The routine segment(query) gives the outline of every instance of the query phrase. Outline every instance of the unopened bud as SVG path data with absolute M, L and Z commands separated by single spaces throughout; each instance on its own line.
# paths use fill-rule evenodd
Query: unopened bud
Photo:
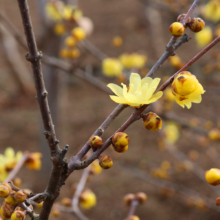
M 114 135 L 112 139 L 112 142 L 116 148 L 117 147 L 122 148 L 127 146 L 129 142 L 130 139 L 129 138 L 127 134 L 122 132 L 118 132 L 115 134 Z
M 186 14 L 182 14 L 177 17 L 177 22 L 179 22 L 183 21 L 184 17 L 185 19 Z M 187 21 L 187 23 L 191 21 L 191 20 L 190 16 Z
M 219 206 L 220 206 L 220 198 L 219 196 L 216 200 L 216 205 Z
M 79 200 L 79 204 L 82 208 L 87 209 L 89 209 L 96 205 L 96 196 L 91 190 L 87 189 L 83 191 L 80 196 Z
M 6 197 L 10 194 L 12 190 L 10 185 L 7 183 L 2 183 L 4 184 L 0 184 L 0 197 Z
M 182 23 L 178 22 L 175 22 L 171 24 L 169 28 L 170 33 L 174 36 L 176 37 L 184 35 L 183 34 L 185 29 Z
M 51 211 L 51 215 L 54 217 L 56 217 L 60 216 L 60 210 L 56 209 L 54 209 Z
M 104 169 L 108 169 L 112 167 L 113 166 L 113 162 L 110 156 L 102 156 L 99 160 L 99 165 Z
M 214 140 L 220 140 L 220 130 L 219 129 L 215 129 L 215 128 L 211 130 L 208 135 L 209 139 Z
M 61 204 L 66 207 L 71 207 L 72 203 L 72 200 L 69 198 L 66 197 L 62 199 Z
M 93 147 L 98 148 L 102 146 L 102 138 L 98 136 L 93 136 L 90 138 L 90 142 L 89 142 L 91 147 Z
M 27 199 L 27 194 L 22 190 L 17 191 L 14 195 L 14 198 L 17 203 L 21 203 L 24 202 L 25 199 Z
M 16 192 L 14 191 L 13 191 L 5 198 L 5 202 L 9 205 L 12 206 L 16 204 L 17 204 L 16 199 L 15 201 L 14 196 Z
M 162 128 L 162 121 L 160 117 L 156 114 L 152 112 L 150 112 L 146 115 L 143 115 L 142 117 L 144 122 L 143 123 L 144 127 L 147 129 L 151 131 L 156 131 Z
M 137 199 L 139 203 L 142 204 L 147 200 L 147 195 L 145 193 L 141 192 L 140 192 L 135 195 L 136 199 L 136 201 Z
M 202 31 L 205 26 L 205 22 L 200 18 L 193 18 L 187 25 L 190 29 L 191 31 L 196 32 L 196 33 Z
M 206 179 L 209 184 L 215 186 L 220 184 L 220 170 L 216 168 L 213 168 L 211 169 L 207 171 L 206 170 L 205 177 Z
M 5 219 L 9 219 L 11 216 L 14 210 L 13 206 L 8 205 L 7 203 L 3 203 L 3 204 L 0 209 L 0 213 L 3 218 Z
M 135 195 L 133 194 L 128 194 L 124 196 L 123 200 L 125 204 L 125 205 L 130 206 L 132 201 L 135 200 Z
M 25 217 L 26 216 L 24 211 L 16 210 L 16 212 L 15 210 L 11 216 L 11 220 L 23 220 Z
M 13 183 L 16 187 L 20 188 L 22 182 L 20 178 L 18 177 L 16 177 L 13 181 Z

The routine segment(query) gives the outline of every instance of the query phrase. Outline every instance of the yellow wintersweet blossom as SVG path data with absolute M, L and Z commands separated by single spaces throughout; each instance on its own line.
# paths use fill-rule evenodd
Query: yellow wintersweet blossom
M 178 140 L 179 136 L 179 129 L 176 123 L 170 122 L 166 123 L 166 126 L 164 127 L 165 139 L 167 143 L 172 143 L 172 144 L 176 142 Z
M 126 54 L 122 54 L 119 58 L 120 61 L 124 67 L 128 69 L 135 68 L 140 68 L 144 67 L 147 61 L 147 57 L 144 55 L 143 55 L 136 53 L 129 54 L 125 53 Z
M 220 1 L 218 0 L 212 0 L 210 1 L 203 7 L 202 12 L 205 18 L 214 22 L 218 22 L 220 19 Z
M 102 71 L 105 76 L 110 77 L 119 76 L 121 75 L 123 70 L 123 66 L 122 65 L 118 59 L 111 58 L 107 58 L 102 61 Z
M 185 104 L 189 110 L 190 109 L 192 105 L 192 101 L 194 103 L 199 103 L 203 100 L 202 99 L 201 95 L 204 94 L 205 91 L 202 86 L 196 78 L 196 77 L 189 72 L 187 71 L 183 71 L 176 76 L 172 84 L 172 92 L 175 97 L 175 101 L 182 107 L 184 108 Z
M 20 151 L 15 154 L 13 148 L 9 147 L 5 150 L 4 154 L 0 154 L 0 182 L 3 182 L 7 177 L 10 171 L 14 168 L 17 163 L 21 158 L 22 156 L 22 152 L 20 152 Z
M 119 87 L 118 85 L 114 84 L 111 83 L 107 85 L 116 95 L 117 96 L 111 95 L 110 94 L 110 98 L 117 103 L 120 103 L 129 105 L 133 107 L 137 108 L 143 105 L 148 104 L 155 102 L 163 95 L 163 94 L 162 90 L 154 94 L 155 91 L 161 79 L 157 78 L 153 79 L 149 77 L 144 77 L 146 78 L 141 79 L 140 75 L 136 73 L 132 73 L 130 77 L 130 81 L 129 88 L 124 84 L 122 83 L 123 88 Z
M 195 39 L 197 43 L 198 47 L 203 47 L 207 45 L 211 42 L 213 37 L 212 32 L 212 31 L 211 27 L 207 26 L 203 29 L 203 30 L 197 33 L 196 32 Z
M 41 168 L 41 160 L 42 154 L 38 152 L 33 152 L 35 153 L 30 153 L 32 154 L 28 155 L 28 159 L 25 163 L 25 165 L 26 165 L 28 169 L 33 170 L 33 169 L 36 170 L 40 170 Z

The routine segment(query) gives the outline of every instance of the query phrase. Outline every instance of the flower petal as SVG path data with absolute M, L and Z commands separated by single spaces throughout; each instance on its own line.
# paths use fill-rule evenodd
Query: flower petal
M 123 96 L 123 91 L 121 87 L 115 84 L 111 83 L 106 86 L 108 87 L 118 96 L 124 97 Z
M 152 87 L 157 87 L 160 82 L 161 79 L 159 78 L 155 78 L 151 83 L 149 87 L 151 88 Z
M 137 98 L 135 97 L 136 96 L 127 92 L 127 86 L 126 85 L 122 83 L 123 89 L 123 96 L 128 102 L 133 103 L 138 103 Z
M 128 104 L 128 101 L 125 99 L 121 97 L 113 96 L 115 95 L 110 95 L 110 97 L 114 102 L 124 104 Z
M 144 102 L 149 101 L 147 100 L 151 99 L 152 96 L 156 89 L 156 87 L 150 87 L 147 91 L 146 95 L 145 93 L 144 96 Z
M 147 83 L 149 86 L 151 84 L 153 80 L 151 79 L 153 78 L 148 77 L 144 77 L 141 81 L 141 85 L 143 88 L 143 85 Z
M 134 91 L 138 91 L 136 90 L 140 89 L 141 83 L 141 78 L 139 74 L 135 73 L 131 73 L 130 78 L 130 84 L 133 84 L 134 86 Z

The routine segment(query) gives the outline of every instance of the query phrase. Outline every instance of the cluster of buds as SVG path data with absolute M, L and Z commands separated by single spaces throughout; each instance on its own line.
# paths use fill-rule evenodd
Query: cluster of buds
M 181 23 L 185 17 L 186 15 L 184 14 L 178 15 L 177 22 L 172 23 L 169 28 L 170 33 L 174 36 L 177 37 L 181 36 L 183 35 L 186 28 L 187 28 L 188 26 L 191 31 L 196 33 L 202 31 L 205 26 L 205 22 L 200 18 L 192 18 L 191 20 L 190 16 L 187 21 L 185 26 Z
M 60 56 L 63 58 L 68 58 L 75 59 L 79 57 L 80 56 L 80 52 L 78 48 L 76 47 L 78 42 L 79 42 L 85 39 L 86 38 L 86 34 L 84 30 L 80 27 L 76 27 L 72 29 L 71 34 L 70 36 L 66 37 L 65 42 L 65 46 L 66 44 L 67 48 L 63 48 L 60 52 Z
M 124 196 L 123 200 L 125 205 L 129 207 L 131 206 L 133 202 L 136 202 L 138 204 L 142 204 L 146 202 L 147 200 L 147 195 L 145 193 L 141 192 L 140 192 L 136 194 L 131 194 L 131 193 Z M 127 219 L 125 220 L 140 220 L 138 216 L 134 215 L 131 216 Z
M 149 114 L 143 114 L 142 116 L 143 120 L 143 124 L 146 129 L 152 131 L 157 131 L 162 128 L 162 121 L 160 117 L 155 113 L 151 112 L 147 113 Z
M 27 196 L 27 194 L 22 190 L 17 191 L 13 191 L 11 187 L 8 183 L 2 183 L 4 184 L 0 184 L 0 197 L 2 197 L 4 198 L 4 202 L 0 209 L 0 213 L 2 217 L 2 218 L 6 219 L 11 218 L 11 220 L 22 220 L 24 219 L 26 215 L 26 211 L 22 210 L 20 207 L 16 207 L 17 204 L 22 203 L 26 200 Z
M 115 151 L 119 153 L 122 153 L 128 150 L 128 144 L 130 139 L 129 138 L 127 134 L 122 132 L 117 132 L 117 134 L 116 132 L 112 138 L 112 144 Z

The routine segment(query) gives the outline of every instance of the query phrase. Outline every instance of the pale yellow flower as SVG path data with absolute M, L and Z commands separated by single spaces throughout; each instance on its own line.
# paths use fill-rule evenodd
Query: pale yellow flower
M 208 2 L 203 8 L 202 12 L 206 19 L 216 22 L 218 22 L 220 19 L 220 1 L 218 0 L 212 0 Z
M 212 31 L 211 27 L 207 26 L 203 29 L 203 30 L 197 33 L 196 32 L 195 39 L 196 41 L 198 46 L 201 47 L 203 47 L 207 45 L 211 42 L 213 37 L 212 32 Z
M 102 61 L 102 68 L 103 74 L 109 77 L 118 76 L 122 74 L 123 68 L 122 64 L 120 63 L 118 59 L 111 58 L 107 58 Z
M 202 99 L 201 95 L 204 94 L 205 91 L 202 86 L 196 78 L 196 77 L 189 72 L 187 71 L 183 71 L 176 76 L 172 84 L 172 92 L 175 97 L 175 101 L 182 107 L 187 106 L 188 109 L 190 109 L 192 105 L 192 101 L 194 103 L 199 103 L 203 100 Z
M 153 79 L 149 77 L 144 77 L 146 78 L 141 79 L 140 75 L 136 73 L 132 73 L 130 77 L 130 82 L 129 87 L 128 89 L 126 85 L 122 83 L 123 88 L 119 87 L 118 85 L 114 84 L 111 83 L 107 85 L 116 95 L 117 96 L 111 95 L 110 98 L 117 103 L 120 103 L 129 105 L 137 108 L 143 105 L 148 104 L 155 102 L 163 95 L 163 94 L 162 90 L 154 94 L 155 91 L 161 79 L 157 78 Z
M 164 128 L 165 139 L 167 143 L 172 143 L 172 144 L 176 142 L 178 140 L 179 136 L 179 129 L 176 123 L 170 122 L 168 122 Z

